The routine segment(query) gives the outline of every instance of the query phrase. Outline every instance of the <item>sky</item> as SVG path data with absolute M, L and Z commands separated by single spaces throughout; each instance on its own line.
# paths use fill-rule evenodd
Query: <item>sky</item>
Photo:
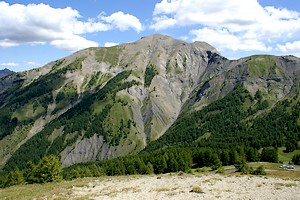
M 13 0 L 5 1 L 0 1 L 0 69 L 7 68 L 14 71 L 22 71 L 40 67 L 50 62 L 67 56 L 79 50 L 90 47 L 107 47 L 123 43 L 133 42 L 144 36 L 158 33 L 167 35 L 187 42 L 204 41 L 212 45 L 226 58 L 235 59 L 255 54 L 292 55 L 300 57 L 300 0 L 143 0 L 43 0 L 27 0 L 17 1 Z

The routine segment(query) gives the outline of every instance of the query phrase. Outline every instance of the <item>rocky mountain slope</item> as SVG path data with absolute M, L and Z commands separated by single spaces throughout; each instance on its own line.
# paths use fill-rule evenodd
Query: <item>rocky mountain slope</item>
M 6 68 L 2 70 L 0 70 L 0 78 L 10 74 L 13 74 L 14 72 Z
M 107 48 L 91 48 L 80 51 L 68 57 L 52 62 L 41 68 L 15 74 L 2 78 L 0 84 L 0 165 L 24 167 L 27 161 L 31 160 L 35 163 L 45 155 L 50 154 L 59 155 L 64 167 L 83 162 L 106 159 L 137 152 L 145 148 L 151 141 L 155 141 L 175 126 L 179 119 L 196 111 L 201 111 L 208 105 L 225 97 L 239 86 L 245 88 L 251 97 L 260 96 L 254 100 L 247 102 L 250 107 L 264 101 L 268 102 L 266 106 L 251 113 L 251 117 L 255 118 L 268 111 L 278 103 L 286 99 L 293 99 L 293 105 L 299 103 L 299 81 L 300 59 L 292 56 L 253 56 L 236 60 L 229 60 L 221 56 L 216 49 L 204 42 L 187 43 L 164 35 L 154 35 L 140 39 L 135 42 Z

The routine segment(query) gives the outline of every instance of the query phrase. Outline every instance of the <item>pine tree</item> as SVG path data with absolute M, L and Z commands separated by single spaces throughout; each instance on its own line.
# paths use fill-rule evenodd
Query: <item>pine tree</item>
M 44 157 L 39 163 L 38 162 L 36 173 L 37 182 L 39 183 L 54 182 L 58 182 L 62 180 L 62 167 L 60 162 L 58 158 L 52 155 Z
M 276 149 L 272 147 L 266 147 L 268 148 L 264 148 L 262 151 L 261 156 L 261 161 L 267 162 L 271 162 L 276 163 L 278 162 L 278 153 L 277 149 Z
M 300 154 L 297 154 L 292 157 L 292 162 L 296 165 L 300 165 Z
M 24 180 L 22 172 L 17 168 L 13 169 L 15 170 L 10 171 L 6 178 L 6 180 L 4 186 L 7 187 L 14 185 L 18 185 L 24 183 Z
M 36 167 L 33 163 L 32 161 L 28 161 L 26 165 L 26 167 L 23 171 L 25 181 L 30 184 L 35 183 L 37 182 L 36 173 Z

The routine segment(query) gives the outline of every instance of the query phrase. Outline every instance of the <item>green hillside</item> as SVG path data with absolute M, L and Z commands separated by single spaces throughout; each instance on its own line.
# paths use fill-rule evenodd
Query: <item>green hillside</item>
M 170 146 L 185 146 L 222 148 L 226 148 L 238 145 L 242 145 L 258 149 L 270 146 L 279 147 L 284 146 L 288 142 L 296 142 L 300 140 L 300 126 L 299 122 L 300 116 L 300 103 L 298 99 L 287 99 L 279 102 L 270 110 L 264 110 L 270 108 L 267 100 L 262 101 L 258 92 L 253 98 L 250 94 L 241 84 L 230 93 L 222 99 L 216 101 L 199 111 L 188 113 L 184 113 L 164 135 L 156 141 L 152 142 L 146 147 L 145 151 L 151 151 Z M 255 114 L 260 111 L 264 112 L 255 118 Z

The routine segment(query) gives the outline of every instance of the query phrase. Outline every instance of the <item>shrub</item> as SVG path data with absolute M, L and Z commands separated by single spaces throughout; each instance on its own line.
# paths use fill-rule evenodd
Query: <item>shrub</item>
M 216 172 L 216 173 L 223 174 L 224 174 L 224 168 L 223 167 L 219 167 Z
M 266 175 L 266 174 L 265 170 L 263 166 L 261 166 L 257 167 L 252 173 L 251 171 L 251 174 L 256 175 Z
M 249 166 L 246 162 L 247 161 L 243 160 L 238 163 L 234 165 L 238 172 L 241 172 L 243 174 L 249 174 L 247 173 L 251 172 L 251 168 Z

